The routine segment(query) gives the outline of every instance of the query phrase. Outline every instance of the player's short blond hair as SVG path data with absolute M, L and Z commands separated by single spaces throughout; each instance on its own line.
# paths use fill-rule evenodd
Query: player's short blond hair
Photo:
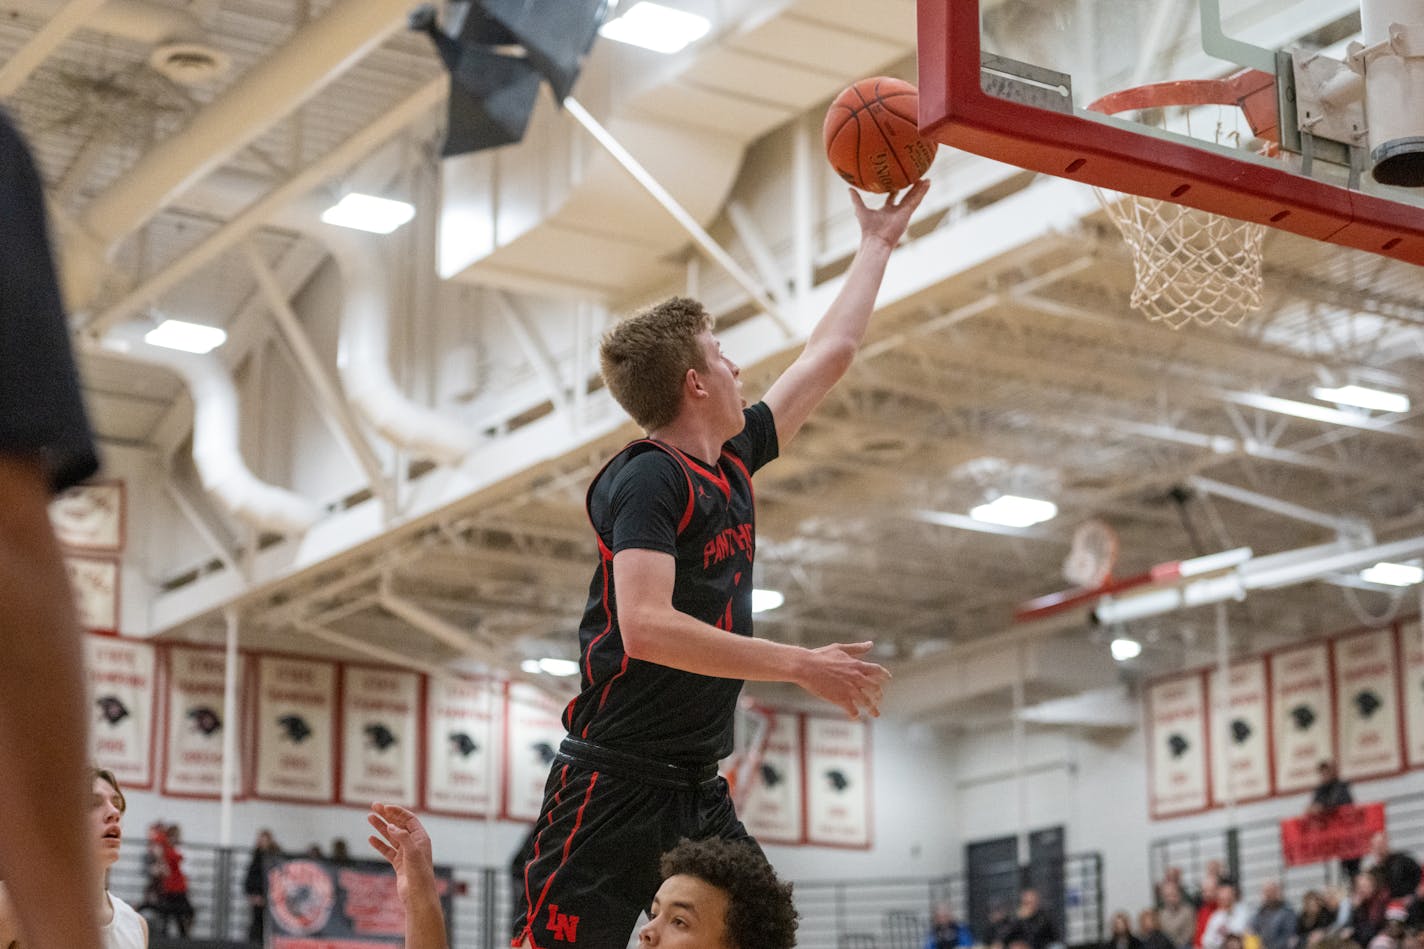
M 126 812 L 126 800 L 117 778 L 111 770 L 92 767 L 90 768 L 91 782 L 96 779 L 104 781 L 110 785 L 116 793 L 118 808 L 121 813 Z
M 654 431 L 668 424 L 676 417 L 681 406 L 683 381 L 689 368 L 704 371 L 708 368 L 704 353 L 696 338 L 701 332 L 712 329 L 713 319 L 699 302 L 685 297 L 674 297 L 638 312 L 620 323 L 604 336 L 600 349 L 600 364 L 604 381 L 613 397 L 645 431 Z

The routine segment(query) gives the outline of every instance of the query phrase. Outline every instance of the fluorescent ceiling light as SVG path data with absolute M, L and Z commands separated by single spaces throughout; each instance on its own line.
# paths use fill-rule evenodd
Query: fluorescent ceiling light
M 752 612 L 756 614 L 776 609 L 784 604 L 784 595 L 778 591 L 766 589 L 753 589 L 752 598 Z
M 227 337 L 225 331 L 220 328 L 171 319 L 167 319 L 144 335 L 144 340 L 151 345 L 198 354 L 206 354 L 224 343 Z
M 540 667 L 539 660 L 533 659 L 526 659 L 521 662 L 520 667 L 525 673 L 534 674 L 538 674 L 542 672 Z
M 1013 495 L 1001 495 L 992 502 L 974 507 L 970 512 L 970 516 L 977 520 L 1012 527 L 1028 527 L 1051 519 L 1057 515 L 1057 507 L 1052 502 Z
M 1135 658 L 1141 654 L 1142 650 L 1141 644 L 1135 640 L 1128 638 L 1115 638 L 1110 645 L 1110 650 L 1114 659 L 1120 662 Z
M 707 33 L 710 27 L 709 21 L 704 17 L 643 0 L 600 28 L 600 35 L 616 41 L 630 44 L 659 53 L 670 54 L 678 52 Z
M 541 658 L 538 662 L 538 667 L 543 672 L 554 676 L 565 677 L 577 674 L 579 670 L 579 663 L 573 660 L 549 658 Z
M 1384 412 L 1408 412 L 1412 403 L 1406 394 L 1388 392 L 1356 385 L 1347 385 L 1342 387 L 1334 388 L 1317 386 L 1312 388 L 1311 393 L 1314 398 L 1324 401 Z
M 1380 562 L 1371 567 L 1361 570 L 1359 576 L 1370 583 L 1404 587 L 1417 584 L 1424 580 L 1424 568 L 1413 565 L 1385 562 Z
M 348 194 L 321 215 L 321 221 L 330 224 L 380 234 L 388 234 L 410 220 L 415 214 L 414 205 L 404 202 L 353 192 Z

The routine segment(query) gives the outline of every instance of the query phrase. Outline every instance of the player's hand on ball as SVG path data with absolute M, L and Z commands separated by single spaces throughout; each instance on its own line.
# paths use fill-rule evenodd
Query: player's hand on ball
M 863 237 L 880 239 L 893 248 L 904 234 L 911 217 L 926 195 L 930 186 L 929 179 L 920 179 L 909 188 L 895 195 L 888 196 L 881 207 L 873 209 L 867 206 L 859 193 L 854 189 L 849 190 Z
M 878 718 L 884 683 L 891 677 L 889 671 L 875 663 L 860 659 L 874 646 L 870 641 L 854 644 L 831 644 L 808 652 L 808 662 L 798 684 L 809 692 L 842 708 L 851 719 L 858 719 L 863 712 Z
M 380 834 L 368 836 L 368 841 L 391 864 L 397 875 L 397 892 L 403 903 L 408 902 L 413 887 L 434 891 L 435 885 L 432 847 L 429 835 L 415 814 L 397 805 L 374 803 L 367 821 Z

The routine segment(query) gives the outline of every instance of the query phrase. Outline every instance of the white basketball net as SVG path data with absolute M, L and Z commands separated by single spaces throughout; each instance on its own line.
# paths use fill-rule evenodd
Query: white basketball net
M 1135 282 L 1130 304 L 1153 321 L 1163 322 L 1177 330 L 1192 321 L 1205 326 L 1220 321 L 1233 327 L 1262 306 L 1262 249 L 1266 226 L 1236 220 L 1165 201 L 1095 189 L 1100 202 L 1133 251 Z

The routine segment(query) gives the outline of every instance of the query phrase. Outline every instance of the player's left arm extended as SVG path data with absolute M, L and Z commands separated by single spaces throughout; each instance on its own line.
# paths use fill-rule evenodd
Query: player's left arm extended
M 897 197 L 891 195 L 880 209 L 869 209 L 854 189 L 850 193 L 861 230 L 861 242 L 838 295 L 811 333 L 802 352 L 767 391 L 765 399 L 775 419 L 778 443 L 784 449 L 830 390 L 848 370 L 865 335 L 891 251 L 903 235 L 911 216 L 929 189 L 929 180 L 922 180 Z
M 429 835 L 417 817 L 410 811 L 397 805 L 374 803 L 367 821 L 379 834 L 369 836 L 368 842 L 391 864 L 397 875 L 397 893 L 406 910 L 406 949 L 448 949 L 444 916 L 439 897 L 433 862 L 432 844 Z

